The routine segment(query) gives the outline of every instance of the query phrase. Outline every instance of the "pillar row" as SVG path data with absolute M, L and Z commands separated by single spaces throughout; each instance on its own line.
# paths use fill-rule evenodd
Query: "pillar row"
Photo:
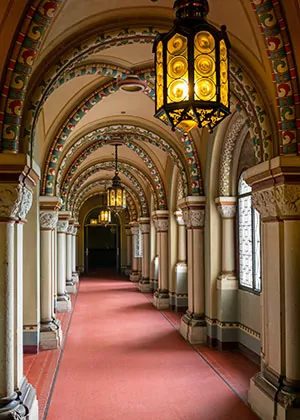
M 204 275 L 204 234 L 205 212 L 205 197 L 197 197 L 191 196 L 180 200 L 178 204 L 183 214 L 183 219 L 187 229 L 188 267 L 188 309 L 181 321 L 180 331 L 183 337 L 188 341 L 193 344 L 206 342 L 205 302 Z
M 155 292 L 153 302 L 154 306 L 158 309 L 165 309 L 169 308 L 169 301 L 168 268 L 168 241 L 169 219 L 169 211 L 160 210 L 152 213 L 154 220 L 156 230 L 157 234 L 158 248 L 158 288 Z
M 66 237 L 68 226 L 69 213 L 65 212 L 59 212 L 59 219 L 57 225 L 57 253 L 58 269 L 57 273 L 58 277 L 58 298 L 57 306 L 58 312 L 66 312 L 70 311 L 71 307 L 71 302 L 69 294 L 67 293 L 66 286 Z
M 238 347 L 239 336 L 238 338 L 239 331 L 237 327 L 225 327 L 231 324 L 237 325 L 238 317 L 238 282 L 236 272 L 235 252 L 236 248 L 235 230 L 236 216 L 236 205 L 237 207 L 236 197 L 219 197 L 215 200 L 218 211 L 222 219 L 222 259 L 221 272 L 217 279 L 217 316 L 218 322 L 216 326 L 216 333 L 215 337 L 211 337 L 218 347 L 225 350 Z
M 188 276 L 187 255 L 187 251 L 186 228 L 184 223 L 182 211 L 176 211 L 175 216 L 177 224 L 178 233 L 177 238 L 178 238 L 177 247 L 177 262 L 175 268 L 175 276 L 176 280 L 175 293 L 174 310 L 180 312 L 186 310 L 188 306 Z
M 130 276 L 131 272 L 132 258 L 132 247 L 133 249 L 132 240 L 132 234 L 130 226 L 126 226 L 125 230 L 126 236 L 126 265 L 125 274 L 128 276 Z
M 33 418 L 37 418 L 37 406 L 36 393 L 33 387 L 29 385 L 23 371 L 23 246 L 23 225 L 26 221 L 26 216 L 32 205 L 33 198 L 31 189 L 23 184 L 7 183 L 0 185 L 0 235 L 1 239 L 0 244 L 0 344 L 0 418 L 6 419 L 13 418 L 25 418 L 29 413 Z
M 40 348 L 44 350 L 54 349 L 60 346 L 62 339 L 62 333 L 60 323 L 56 317 L 54 309 L 55 305 L 55 288 L 54 283 L 56 279 L 54 271 L 54 261 L 55 257 L 53 243 L 53 232 L 56 228 L 58 220 L 58 209 L 61 203 L 54 197 L 40 197 L 40 262 L 41 266 L 40 270 L 41 280 L 41 317 L 40 340 Z
M 131 222 L 132 243 L 132 271 L 130 275 L 130 280 L 133 282 L 138 282 L 140 278 L 139 273 L 139 256 L 140 258 L 139 251 L 139 226 L 137 222 L 133 222 L 132 224 Z
M 140 221 L 140 227 L 142 234 L 142 247 L 143 251 L 142 258 L 142 277 L 139 283 L 139 290 L 142 292 L 150 292 L 151 288 L 150 287 L 150 218 L 140 218 L 139 223 Z
M 66 234 L 66 289 L 68 293 L 75 293 L 76 291 L 76 283 L 73 276 L 72 272 L 73 258 L 73 240 L 74 224 L 74 220 L 70 218 L 68 228 Z

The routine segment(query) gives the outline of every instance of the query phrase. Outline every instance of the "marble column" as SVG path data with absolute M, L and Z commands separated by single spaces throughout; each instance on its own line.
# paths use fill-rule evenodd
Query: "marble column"
M 132 256 L 132 247 L 133 249 L 132 240 L 132 234 L 130 226 L 126 226 L 125 230 L 126 236 L 126 265 L 125 274 L 128 276 L 130 276 L 131 272 Z
M 56 227 L 58 219 L 58 210 L 55 203 L 51 206 L 47 203 L 47 211 L 44 211 L 41 202 L 45 197 L 40 197 L 40 204 L 41 209 L 40 214 L 40 260 L 41 266 L 40 270 L 41 280 L 41 318 L 40 341 L 40 349 L 45 350 L 55 349 L 61 345 L 62 339 L 62 333 L 60 323 L 54 313 L 54 288 L 53 283 L 55 278 L 53 269 L 54 265 L 53 263 L 54 257 L 52 240 L 53 242 L 53 231 Z M 50 210 L 51 207 L 55 210 Z
M 176 284 L 175 289 L 174 304 L 174 310 L 179 312 L 184 311 L 188 308 L 188 276 L 187 255 L 187 251 L 186 228 L 184 223 L 183 216 L 181 211 L 176 211 L 175 214 L 177 225 L 178 232 L 177 239 L 178 237 L 177 246 L 177 262 L 175 268 Z
M 71 308 L 71 302 L 70 297 L 66 290 L 66 236 L 68 228 L 68 214 L 65 212 L 59 212 L 59 219 L 57 225 L 57 245 L 58 275 L 58 284 L 57 291 L 58 289 L 57 304 L 57 308 L 58 312 L 69 312 Z
M 151 291 L 150 284 L 150 218 L 140 218 L 139 223 L 140 223 L 140 227 L 142 234 L 142 247 L 143 251 L 142 260 L 142 277 L 139 283 L 139 290 L 146 293 Z
M 252 188 L 252 204 L 261 215 L 262 259 L 262 291 L 261 295 L 262 323 L 261 372 L 254 376 L 251 380 L 248 396 L 250 406 L 260 418 L 291 420 L 300 418 L 300 284 L 299 280 L 300 266 L 299 250 L 300 238 L 300 157 L 292 156 L 284 156 L 275 158 L 251 168 L 244 173 L 244 179 Z
M 168 271 L 168 241 L 169 219 L 169 211 L 159 210 L 152 213 L 155 221 L 155 225 L 158 237 L 158 257 L 159 261 L 158 274 L 158 289 L 155 291 L 153 301 L 154 306 L 158 309 L 165 309 L 169 308 L 169 291 L 168 278 L 169 280 Z
M 32 205 L 32 192 L 25 184 L 6 183 L 0 185 L 0 261 L 0 363 L 0 419 L 26 418 L 34 420 L 38 420 L 38 407 L 34 388 L 28 383 L 23 371 L 23 244 L 23 224 L 26 220 L 26 216 Z
M 130 275 L 130 280 L 133 282 L 138 282 L 140 278 L 138 270 L 139 269 L 138 265 L 139 251 L 139 226 L 137 222 L 133 222 L 135 223 L 131 223 L 132 241 L 132 271 Z
M 237 327 L 226 327 L 226 325 L 234 324 L 237 325 L 238 317 L 238 281 L 236 276 L 235 247 L 236 240 L 235 236 L 236 210 L 236 197 L 219 197 L 215 200 L 218 211 L 222 219 L 222 270 L 217 279 L 217 318 L 219 322 L 216 327 L 216 338 L 218 348 L 224 350 L 238 347 L 238 337 L 239 331 Z
M 188 247 L 188 310 L 181 320 L 180 332 L 184 338 L 192 344 L 202 343 L 206 342 L 205 302 L 204 273 L 204 234 L 205 212 L 205 197 L 190 196 L 180 200 L 178 204 L 183 214 L 183 219 L 186 226 L 188 239 L 187 243 Z
M 67 230 L 66 239 L 66 289 L 68 293 L 75 293 L 76 291 L 76 284 L 72 275 L 72 267 L 73 245 L 73 240 L 74 222 L 71 218 L 69 221 L 69 225 Z
M 79 281 L 79 277 L 76 268 L 76 244 L 78 228 L 79 224 L 78 222 L 74 222 L 73 228 L 72 239 L 72 277 L 75 283 L 76 283 Z

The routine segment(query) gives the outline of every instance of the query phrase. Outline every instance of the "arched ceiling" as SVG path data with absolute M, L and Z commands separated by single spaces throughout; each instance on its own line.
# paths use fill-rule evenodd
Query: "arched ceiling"
M 103 184 L 112 178 L 114 172 L 109 168 L 114 158 L 114 149 L 104 141 L 111 135 L 126 137 L 126 144 L 119 149 L 120 161 L 128 173 L 121 173 L 121 182 L 128 187 L 129 195 L 141 214 L 141 195 L 149 208 L 152 194 L 155 198 L 158 209 L 168 208 L 169 183 L 174 165 L 178 167 L 186 195 L 203 195 L 200 161 L 204 161 L 200 148 L 201 141 L 209 141 L 210 136 L 200 136 L 198 129 L 192 131 L 189 137 L 183 138 L 178 132 L 174 133 L 160 121 L 154 118 L 153 85 L 154 79 L 152 45 L 156 31 L 168 30 L 173 21 L 172 0 L 161 0 L 155 3 L 148 0 L 65 0 L 45 36 L 33 66 L 33 73 L 29 88 L 30 103 L 27 107 L 27 113 L 35 111 L 35 116 L 26 132 L 33 130 L 35 140 L 34 159 L 41 164 L 43 174 L 42 193 L 50 195 L 59 194 L 65 201 L 65 206 L 78 209 L 82 201 L 90 194 L 103 194 Z M 232 71 L 235 93 L 234 107 L 242 108 L 253 139 L 258 144 L 269 135 L 269 124 L 266 130 L 256 127 L 259 116 L 253 114 L 261 112 L 262 121 L 267 117 L 263 103 L 269 103 L 274 94 L 270 67 L 263 40 L 249 0 L 227 0 L 224 8 L 224 0 L 210 0 L 209 21 L 218 26 L 226 24 L 231 42 L 235 65 Z M 145 83 L 145 92 L 129 93 L 118 89 L 117 83 L 129 73 L 140 74 Z M 240 73 L 240 66 L 264 84 L 264 90 L 259 86 L 254 94 L 250 80 Z M 243 100 L 252 104 L 247 108 Z M 261 152 L 267 155 L 270 148 Z M 141 130 L 146 130 L 148 134 L 144 135 Z M 244 83 L 242 89 L 238 83 Z M 257 101 L 258 91 L 261 96 Z

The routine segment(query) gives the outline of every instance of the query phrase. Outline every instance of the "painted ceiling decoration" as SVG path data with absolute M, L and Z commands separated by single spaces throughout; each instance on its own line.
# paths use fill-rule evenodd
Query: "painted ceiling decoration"
M 103 185 L 104 181 L 96 181 L 91 183 L 84 189 L 79 193 L 77 195 L 71 205 L 71 210 L 73 214 L 78 214 L 81 208 L 85 202 L 93 196 L 99 195 L 99 191 L 95 192 L 94 189 L 98 187 L 99 185 Z M 138 209 L 142 207 L 139 205 L 139 201 L 134 191 L 130 186 L 126 185 L 127 190 L 128 188 L 128 193 L 126 197 L 127 201 L 127 209 L 130 215 L 130 220 L 137 220 L 138 217 L 149 217 L 140 215 Z
M 63 208 L 68 208 L 70 205 L 70 199 L 75 192 L 92 176 L 99 173 L 99 171 L 110 170 L 114 168 L 114 161 L 106 162 L 108 161 L 98 163 L 86 168 L 84 168 L 73 182 L 65 184 L 62 189 L 61 195 L 63 203 Z M 135 176 L 131 173 L 132 169 L 132 165 L 127 164 L 121 161 L 119 164 L 119 169 L 122 174 L 129 179 L 136 191 L 141 200 L 143 209 L 145 209 L 145 213 L 149 213 L 146 195 L 142 187 Z M 150 181 L 151 178 L 146 177 L 148 186 L 149 184 L 153 194 L 157 196 L 158 201 L 159 195 L 155 188 L 155 184 Z M 138 171 L 139 176 L 141 176 L 142 172 Z
M 35 0 L 28 5 L 28 12 L 22 24 L 17 43 L 12 51 L 1 99 L 0 109 L 1 121 L 1 147 L 2 151 L 18 152 L 21 123 L 23 113 L 25 96 L 35 55 L 50 23 L 63 1 L 57 0 L 39 2 Z M 298 87 L 295 77 L 295 67 L 290 45 L 283 14 L 279 5 L 274 5 L 272 0 L 252 0 L 253 8 L 258 17 L 260 25 L 264 31 L 267 47 L 276 77 L 274 81 L 277 89 L 280 118 L 279 124 L 281 132 L 280 144 L 282 153 L 297 153 L 299 117 Z M 116 30 L 120 37 L 120 42 L 124 42 L 127 34 Z M 65 66 L 69 60 L 65 58 L 62 62 Z M 82 57 L 83 53 L 79 48 L 78 52 Z
M 159 148 L 167 152 L 177 165 L 183 182 L 185 194 L 189 195 L 188 181 L 184 165 L 181 160 L 182 158 L 177 151 L 175 147 L 158 135 L 147 129 L 129 124 L 118 124 L 99 128 L 87 134 L 85 137 L 90 142 L 80 140 L 71 146 L 67 153 L 69 157 L 69 163 L 65 158 L 60 165 L 56 180 L 56 193 L 58 193 L 62 176 L 63 169 L 68 162 L 68 168 L 65 177 L 70 173 L 74 174 L 77 169 L 88 156 L 98 149 L 106 145 L 111 136 L 117 136 L 125 140 L 125 145 L 131 149 L 131 143 L 135 141 L 139 144 L 146 142 Z M 190 192 L 199 195 L 199 186 L 198 169 L 195 163 L 195 159 L 191 159 L 191 157 L 187 155 L 187 163 L 190 170 L 190 181 L 191 187 Z M 84 142 L 85 148 L 82 152 L 76 155 L 75 152 Z M 189 155 L 195 156 L 190 150 Z M 49 181 L 49 177 L 45 178 Z M 78 147 L 75 146 L 79 143 Z M 186 150 L 186 156 L 188 152 Z

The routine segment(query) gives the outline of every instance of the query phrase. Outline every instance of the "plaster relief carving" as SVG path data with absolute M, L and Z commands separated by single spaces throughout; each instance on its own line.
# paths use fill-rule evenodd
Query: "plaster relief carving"
M 157 232 L 167 232 L 169 227 L 169 220 L 167 219 L 156 219 L 155 221 L 155 225 Z
M 205 222 L 205 210 L 203 209 L 184 209 L 183 212 L 183 219 L 187 229 L 204 227 Z
M 40 215 L 40 227 L 43 229 L 53 229 L 56 227 L 58 220 L 58 212 L 41 212 Z
M 21 219 L 22 221 L 26 216 L 32 205 L 32 198 L 33 200 L 32 192 L 28 188 L 23 185 L 17 184 L 6 184 L 0 186 L 0 217 L 5 218 Z
M 275 187 L 275 196 L 280 215 L 283 216 L 300 216 L 300 185 L 280 185 Z
M 67 220 L 58 220 L 57 225 L 57 232 L 60 233 L 67 233 L 68 228 L 68 224 L 69 224 Z
M 217 206 L 218 211 L 222 218 L 227 219 L 231 219 L 235 217 L 236 213 L 236 204 L 221 204 Z
M 141 228 L 142 234 L 149 234 L 150 232 L 150 224 L 141 224 Z
M 259 212 L 262 218 L 263 219 L 269 217 L 276 217 L 277 214 L 277 210 L 276 206 L 274 189 L 270 187 L 270 189 L 262 191 L 256 191 L 252 193 L 252 204 L 255 209 Z

